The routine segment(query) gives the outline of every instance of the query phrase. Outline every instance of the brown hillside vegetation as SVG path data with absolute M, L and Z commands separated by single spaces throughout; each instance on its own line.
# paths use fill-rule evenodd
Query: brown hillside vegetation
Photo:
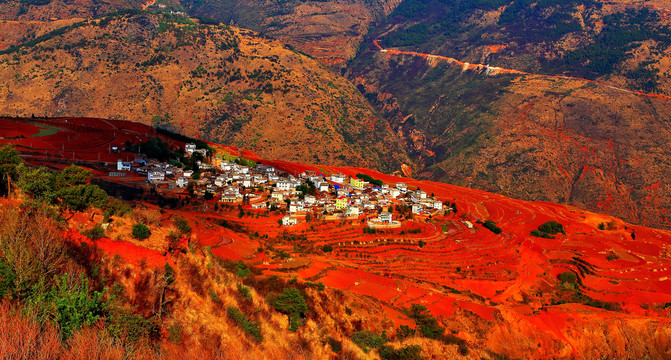
M 362 40 L 373 22 L 381 20 L 390 13 L 402 1 L 396 0 L 386 0 L 364 1 L 359 0 L 343 1 L 291 1 L 275 2 L 259 0 L 225 0 L 221 1 L 184 0 L 180 1 L 190 14 L 208 16 L 227 23 L 232 22 L 239 26 L 262 32 L 293 46 L 297 49 L 313 56 L 326 64 L 339 68 L 344 68 L 347 61 L 354 57 Z
M 504 7 L 489 7 L 467 2 L 458 2 L 462 7 L 444 5 L 442 12 L 452 15 L 444 31 L 425 36 L 398 18 L 391 18 L 374 31 L 381 48 L 371 43 L 352 64 L 347 74 L 388 120 L 410 156 L 417 164 L 417 176 L 505 194 L 516 198 L 566 203 L 614 215 L 635 223 L 668 228 L 671 193 L 667 118 L 671 106 L 668 57 L 671 52 L 668 12 L 663 1 L 650 6 L 573 1 L 560 7 L 546 2 L 542 12 L 525 2 L 517 1 Z M 396 12 L 434 26 L 443 18 L 419 17 L 401 5 Z M 506 13 L 515 4 L 519 10 Z M 454 36 L 443 42 L 445 34 Z
M 244 146 L 267 158 L 279 158 L 331 164 L 357 163 L 389 171 L 399 171 L 401 163 L 410 163 L 384 120 L 378 118 L 352 84 L 328 70 L 317 61 L 287 49 L 278 42 L 265 39 L 252 32 L 226 26 L 200 25 L 187 18 L 144 13 L 116 16 L 75 24 L 62 34 L 48 33 L 37 42 L 16 46 L 0 57 L 0 78 L 4 84 L 0 92 L 0 113 L 105 117 L 137 121 L 236 146 Z M 14 25 L 5 27 L 5 31 L 11 31 Z
M 141 8 L 145 1 L 141 0 L 78 0 L 74 1 L 60 0 L 8 0 L 0 3 L 0 20 L 27 21 L 51 21 L 61 19 L 84 18 L 90 18 L 100 16 L 110 12 L 126 9 L 137 9 Z

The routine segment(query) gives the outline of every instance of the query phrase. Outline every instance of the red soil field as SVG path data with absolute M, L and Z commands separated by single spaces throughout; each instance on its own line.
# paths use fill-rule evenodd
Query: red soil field
M 392 185 L 399 181 L 457 205 L 457 214 L 404 222 L 402 228 L 370 234 L 363 234 L 363 224 L 316 222 L 294 227 L 281 227 L 277 222 L 283 215 L 238 216 L 238 209 L 207 212 L 186 209 L 164 211 L 185 216 L 194 230 L 192 240 L 203 246 L 210 246 L 214 255 L 222 258 L 248 261 L 264 269 L 264 273 L 322 283 L 329 287 L 376 299 L 394 312 L 418 303 L 424 305 L 446 325 L 455 317 L 464 316 L 490 331 L 483 341 L 495 348 L 510 346 L 513 331 L 537 342 L 526 347 L 520 346 L 516 353 L 534 358 L 573 357 L 578 353 L 587 358 L 598 357 L 597 353 L 581 354 L 587 343 L 581 328 L 603 323 L 669 324 L 669 313 L 663 306 L 671 301 L 671 232 L 628 224 L 615 218 L 557 204 L 523 201 L 467 188 L 383 174 L 366 169 L 289 163 L 279 160 L 262 160 L 267 164 L 296 175 L 306 170 L 322 173 L 366 174 Z M 132 139 L 141 140 L 153 135 L 152 130 L 142 125 L 117 121 L 86 119 L 57 119 L 48 124 L 65 130 L 39 138 L 30 138 L 44 123 L 14 123 L 11 119 L 0 119 L 0 137 L 21 132 L 26 139 L 0 139 L 0 143 L 14 143 L 23 154 L 62 148 L 75 149 L 78 157 L 96 160 L 99 152 L 105 152 L 109 144 Z M 104 239 L 96 242 L 104 251 L 136 264 L 144 258 L 149 266 L 163 266 L 166 258 L 161 254 L 123 242 Z M 556 276 L 568 271 L 576 274 L 582 294 L 596 301 L 620 304 L 618 308 L 608 311 L 571 300 L 566 304 L 554 303 L 564 296 Z M 257 251 L 266 241 L 308 264 L 292 270 L 284 268 L 284 260 L 274 256 L 273 251 Z M 548 239 L 530 236 L 531 231 L 547 221 L 563 223 L 565 233 Z M 498 236 L 478 223 L 490 219 L 504 231 Z M 459 330 L 460 337 L 476 338 L 479 330 L 474 327 Z M 217 224 L 222 220 L 245 229 L 244 233 L 238 233 Z M 333 253 L 323 254 L 320 247 L 325 244 L 333 245 Z M 230 148 L 236 153 L 253 159 L 254 154 Z M 473 222 L 475 229 L 467 229 L 462 220 Z M 119 154 L 113 154 L 104 161 L 115 161 Z M 600 223 L 608 224 L 608 230 L 598 230 Z M 297 245 L 308 250 L 302 253 L 296 250 Z M 257 231 L 262 238 L 249 237 Z M 411 234 L 410 229 L 420 229 L 419 233 Z

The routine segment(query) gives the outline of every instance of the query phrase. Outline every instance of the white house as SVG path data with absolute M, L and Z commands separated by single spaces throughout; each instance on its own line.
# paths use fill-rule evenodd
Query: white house
M 271 196 L 272 199 L 276 199 L 280 201 L 282 201 L 284 198 L 284 194 L 281 192 L 276 191 L 272 193 Z
M 266 202 L 258 202 L 253 204 L 250 206 L 254 209 L 257 209 L 266 208 L 267 206 Z
M 391 223 L 392 221 L 392 213 L 386 212 L 381 212 L 378 216 L 379 221 L 382 222 L 387 223 Z
M 405 183 L 399 182 L 400 183 L 396 183 L 395 186 L 400 192 L 405 193 L 407 192 L 407 187 Z
M 120 158 L 117 162 L 117 170 L 120 171 L 130 171 L 131 169 L 131 163 L 129 162 L 123 162 Z
M 148 181 L 151 182 L 160 181 L 164 181 L 165 179 L 165 173 L 161 171 L 160 171 L 150 170 L 152 171 L 148 171 Z
M 253 183 L 252 178 L 248 176 L 246 176 L 242 181 L 242 186 L 247 188 L 252 187 Z
M 311 195 L 305 195 L 304 199 L 304 203 L 307 205 L 312 205 L 316 203 L 317 202 L 317 198 L 315 196 Z
M 188 184 L 188 179 L 184 177 L 178 177 L 176 181 L 176 185 L 181 188 L 184 187 L 186 187 Z
M 320 192 L 328 192 L 329 190 L 329 184 L 326 182 L 322 182 L 319 186 L 319 188 L 318 188 Z
M 437 200 L 436 199 L 433 203 L 433 208 L 440 211 L 443 209 L 443 203 L 441 201 Z
M 276 184 L 277 189 L 281 191 L 287 191 L 295 189 L 295 188 L 291 182 L 287 181 L 278 181 Z
M 244 166 L 240 166 L 238 170 L 236 171 L 240 174 L 248 174 L 250 173 L 249 168 L 250 167 Z
M 183 173 L 184 178 L 185 177 L 189 177 L 189 178 L 193 175 L 193 171 L 191 170 L 187 170 L 183 171 Z
M 221 175 L 216 178 L 215 177 L 214 184 L 219 187 L 220 187 L 224 186 L 227 182 L 227 178 L 225 176 Z
M 220 165 L 221 170 L 224 171 L 231 171 L 237 168 L 237 164 L 233 163 L 234 162 L 222 161 Z
M 270 174 L 275 172 L 275 168 L 269 165 L 257 164 L 256 166 L 256 170 L 259 172 L 263 173 Z
M 191 154 L 196 150 L 196 144 L 194 143 L 189 143 L 185 144 L 185 151 L 186 153 Z
M 345 215 L 347 217 L 357 217 L 361 215 L 361 208 L 357 206 L 352 206 L 346 210 Z
M 282 225 L 285 226 L 290 226 L 297 225 L 297 219 L 287 215 L 282 218 Z
M 340 173 L 341 174 L 335 174 L 331 175 L 330 180 L 336 183 L 342 184 L 346 181 L 346 177 L 345 175 Z
M 423 211 L 423 207 L 425 207 L 421 204 L 413 204 L 412 207 L 412 213 L 415 214 L 421 214 Z
M 415 191 L 415 196 L 419 198 L 419 199 L 423 199 L 427 198 L 427 193 L 419 189 Z
M 396 198 L 396 197 L 400 196 L 401 192 L 398 188 L 390 188 L 389 190 L 389 194 L 392 198 Z
M 299 201 L 292 201 L 290 204 L 289 208 L 289 212 L 291 213 L 303 211 L 305 210 L 303 202 Z
M 224 202 L 229 203 L 242 202 L 243 196 L 235 191 L 227 190 L 222 193 L 221 201 Z

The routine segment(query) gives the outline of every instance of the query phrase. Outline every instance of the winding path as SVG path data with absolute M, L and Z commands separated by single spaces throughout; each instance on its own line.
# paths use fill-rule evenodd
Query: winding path
M 560 75 L 535 74 L 513 69 L 509 69 L 481 64 L 477 64 L 465 62 L 452 58 L 439 55 L 390 49 L 385 49 L 379 44 L 380 40 L 374 40 L 373 42 L 380 52 L 393 55 L 409 55 L 423 58 L 431 65 L 438 61 L 445 61 L 449 64 L 453 64 L 462 67 L 462 71 L 474 71 L 480 73 L 484 73 L 489 76 L 495 76 L 500 74 L 527 75 L 535 76 L 558 79 L 575 80 L 591 83 L 618 91 L 650 98 L 671 99 L 671 96 L 662 94 L 651 94 L 617 87 L 598 81 L 575 77 Z

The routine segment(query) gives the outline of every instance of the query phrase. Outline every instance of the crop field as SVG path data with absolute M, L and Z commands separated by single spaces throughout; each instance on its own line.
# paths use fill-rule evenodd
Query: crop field
M 19 118 L 0 118 L 0 145 L 13 144 L 29 160 L 33 159 L 43 161 L 49 159 L 114 162 L 120 158 L 124 160 L 132 160 L 134 154 L 122 152 L 112 152 L 112 146 L 117 146 L 121 151 L 127 141 L 134 143 L 144 142 L 154 137 L 174 146 L 182 146 L 184 144 L 159 134 L 152 128 L 141 124 L 124 121 L 87 118 L 31 118 L 27 119 Z

